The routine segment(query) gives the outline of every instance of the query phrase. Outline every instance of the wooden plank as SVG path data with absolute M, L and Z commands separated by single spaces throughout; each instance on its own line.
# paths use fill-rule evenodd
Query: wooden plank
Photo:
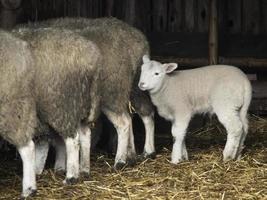
M 95 18 L 99 17 L 100 16 L 99 9 L 99 5 L 101 1 L 99 0 L 92 0 L 91 4 L 92 10 L 92 17 Z
M 87 1 L 83 0 L 81 0 L 80 5 L 80 16 L 85 17 L 86 17 L 88 12 L 86 11 L 88 11 L 88 7 L 86 6 L 88 6 Z
M 232 58 L 226 57 L 219 57 L 219 63 L 221 64 L 237 66 L 239 67 L 239 66 L 246 69 L 254 69 L 259 68 L 263 71 L 267 71 L 267 59 L 246 58 L 238 58 L 230 57 Z M 171 56 L 164 56 L 166 57 L 158 56 L 152 56 L 153 59 L 158 60 L 162 62 L 175 62 L 183 66 L 202 66 L 209 65 L 209 60 L 206 58 L 190 58 Z
M 193 32 L 193 31 L 195 27 L 196 22 L 196 18 L 197 16 L 195 14 L 196 1 L 194 0 L 185 0 L 185 31 L 192 32 Z
M 242 18 L 241 20 L 242 14 L 242 2 L 241 0 L 237 0 L 231 1 L 233 0 L 227 0 L 227 24 L 226 22 L 227 28 L 227 32 L 230 33 L 240 33 L 243 31 L 241 30 L 242 24 Z
M 157 33 L 154 32 L 147 34 L 147 36 L 150 43 L 151 49 L 152 54 L 162 56 L 167 56 L 190 57 L 208 57 L 208 35 L 204 33 L 190 33 L 186 32 L 176 33 L 170 33 L 166 32 L 162 33 Z M 225 57 L 246 57 L 263 58 L 267 58 L 267 39 L 266 35 L 260 35 L 232 34 L 225 34 L 219 33 L 219 48 L 220 56 Z
M 178 63 L 180 69 L 186 69 L 198 66 L 205 66 L 209 64 L 209 62 L 207 58 L 186 58 L 182 57 L 166 56 L 165 57 L 159 56 L 153 56 L 152 54 L 152 59 L 159 61 L 163 63 L 172 62 Z
M 261 6 L 261 33 L 267 33 L 267 2 L 266 0 L 262 0 L 261 3 L 260 8 Z
M 182 4 L 182 0 L 172 0 L 174 1 L 169 1 L 168 9 L 167 14 L 167 31 L 170 32 L 181 32 L 182 30 L 183 20 L 182 22 L 183 16 L 183 11 Z
M 153 21 L 153 31 L 160 32 L 165 32 L 167 29 L 167 1 L 161 0 L 153 0 L 152 3 Z
M 125 7 L 125 17 L 124 17 L 126 22 L 131 25 L 134 25 L 135 24 L 136 16 L 135 17 L 136 8 L 135 10 L 136 6 L 135 0 L 124 0 L 126 1 L 125 4 L 126 2 Z
M 249 33 L 258 34 L 260 29 L 260 7 L 259 0 L 243 0 L 243 25 L 242 23 L 243 28 L 242 28 L 244 32 Z
M 113 16 L 114 1 L 115 0 L 105 0 L 105 6 L 106 4 L 105 8 L 106 6 L 105 15 L 108 16 Z
M 189 32 L 173 33 L 169 32 L 155 33 L 154 32 L 150 34 L 147 34 L 148 39 L 150 43 L 152 55 L 165 56 L 189 57 L 204 57 L 208 58 L 208 35 L 204 33 L 187 33 Z
M 209 63 L 210 65 L 214 65 L 218 63 L 218 13 L 217 0 L 210 0 L 210 3 L 209 8 L 210 6 L 209 13 L 210 13 L 209 20 Z
M 136 6 L 136 24 L 135 24 L 137 28 L 138 28 L 144 32 L 151 32 L 152 30 L 152 10 L 151 1 L 145 0 L 135 0 Z
M 227 64 L 237 66 L 243 66 L 249 68 L 254 68 L 256 67 L 264 69 L 262 70 L 267 70 L 267 59 L 265 58 L 256 58 L 246 57 L 242 58 L 228 57 L 219 57 L 219 63 L 222 64 Z
M 261 99 L 266 98 L 267 100 L 267 81 L 252 81 L 253 94 L 253 98 L 256 98 Z
M 197 8 L 198 18 L 197 16 L 198 20 L 198 30 L 196 31 L 201 32 L 208 32 L 209 18 L 209 0 L 197 0 L 197 6 L 198 10 Z

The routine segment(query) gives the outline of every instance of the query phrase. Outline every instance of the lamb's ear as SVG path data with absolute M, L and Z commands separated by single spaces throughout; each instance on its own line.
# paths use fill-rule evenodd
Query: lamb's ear
M 144 64 L 149 62 L 150 60 L 150 59 L 148 55 L 144 55 L 142 59 L 143 59 L 143 62 Z
M 166 73 L 170 73 L 174 71 L 178 66 L 178 64 L 174 63 L 165 63 L 167 64 L 163 64 L 163 66 L 165 70 Z

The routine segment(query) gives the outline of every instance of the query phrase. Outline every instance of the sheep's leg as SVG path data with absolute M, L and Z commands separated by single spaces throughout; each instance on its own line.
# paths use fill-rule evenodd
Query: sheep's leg
M 41 141 L 36 142 L 35 147 L 35 159 L 36 157 L 35 166 L 36 174 L 41 175 L 45 166 L 46 160 L 48 155 L 49 145 L 48 141 L 45 139 L 43 140 L 39 140 Z
M 154 137 L 154 113 L 150 114 L 152 115 L 146 116 L 140 116 L 144 124 L 146 137 L 145 138 L 145 144 L 143 153 L 143 157 L 146 158 L 155 158 L 156 154 L 155 152 Z
M 55 161 L 54 170 L 57 172 L 66 171 L 66 148 L 64 140 L 59 136 L 56 136 L 54 139 L 53 143 L 52 143 L 55 149 L 55 153 L 56 153 L 55 157 Z
M 128 165 L 132 166 L 135 165 L 136 161 L 136 153 L 134 141 L 134 138 L 132 126 L 132 119 L 130 120 L 129 131 L 129 140 L 127 154 L 127 161 Z
M 23 198 L 37 194 L 36 193 L 36 183 L 35 164 L 35 145 L 33 141 L 31 140 L 30 140 L 27 145 L 22 147 L 18 148 L 19 153 L 23 162 L 23 185 L 22 196 Z
M 104 113 L 113 124 L 117 131 L 118 137 L 117 153 L 116 154 L 114 168 L 116 169 L 120 169 L 124 166 L 126 165 L 127 153 L 130 134 L 131 118 L 128 114 L 122 113 L 124 114 L 118 114 L 114 112 L 106 110 L 104 110 Z
M 230 160 L 235 159 L 239 156 L 238 155 L 239 146 L 243 132 L 243 128 L 242 123 L 239 117 L 236 112 L 237 111 L 233 111 L 231 112 L 216 112 L 217 115 L 220 122 L 223 124 L 227 131 L 227 140 L 223 153 L 223 160 L 226 161 Z
M 90 170 L 90 155 L 91 137 L 91 130 L 88 126 L 82 125 L 81 126 L 79 133 L 80 131 L 80 148 L 81 146 L 80 155 L 80 170 L 84 175 L 89 176 Z
M 74 138 L 68 137 L 64 139 L 66 147 L 67 160 L 66 163 L 66 178 L 63 183 L 68 184 L 74 184 L 77 180 L 79 176 L 79 133 L 77 133 L 77 134 Z
M 186 118 L 182 119 L 179 118 L 173 123 L 172 128 L 172 133 L 174 141 L 172 152 L 171 161 L 174 164 L 176 164 L 188 158 L 185 143 L 185 138 L 186 132 L 189 122 L 190 119 Z

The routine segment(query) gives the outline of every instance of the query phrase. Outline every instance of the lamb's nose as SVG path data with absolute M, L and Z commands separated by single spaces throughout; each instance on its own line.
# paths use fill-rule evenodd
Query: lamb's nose
M 143 88 L 145 84 L 144 82 L 140 82 L 139 84 L 139 88 Z

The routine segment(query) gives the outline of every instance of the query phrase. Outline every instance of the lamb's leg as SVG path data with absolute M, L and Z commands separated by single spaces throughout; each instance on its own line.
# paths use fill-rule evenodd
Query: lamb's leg
M 48 141 L 45 139 L 43 139 L 35 143 L 35 155 L 36 161 L 35 165 L 36 174 L 40 175 L 40 173 L 41 175 L 45 166 L 46 160 L 48 155 L 49 145 Z
M 84 175 L 89 176 L 90 170 L 90 155 L 91 137 L 91 130 L 88 126 L 84 125 L 81 125 L 80 130 L 80 144 L 81 148 L 80 153 L 80 170 Z
M 185 138 L 186 132 L 190 119 L 191 118 L 179 118 L 175 120 L 175 121 L 172 125 L 172 133 L 174 141 L 172 152 L 171 161 L 174 164 L 176 164 L 188 158 L 185 143 Z
M 65 143 L 66 147 L 67 160 L 66 163 L 66 177 L 63 183 L 68 184 L 74 184 L 77 180 L 79 176 L 79 134 L 77 131 L 77 135 L 73 138 L 70 137 L 64 138 Z
M 235 159 L 238 157 L 238 152 L 239 146 L 243 132 L 242 123 L 239 117 L 236 112 L 237 111 L 231 111 L 227 112 L 225 109 L 224 112 L 216 112 L 217 115 L 220 122 L 223 124 L 227 131 L 227 140 L 223 153 L 223 160 L 226 161 L 230 160 Z
M 155 158 L 156 154 L 155 152 L 154 137 L 154 113 L 150 114 L 152 115 L 146 116 L 140 116 L 144 124 L 146 137 L 145 138 L 145 144 L 143 153 L 143 157 L 146 158 Z
M 183 160 L 188 160 L 188 155 L 186 147 L 185 141 L 184 139 L 182 146 L 183 150 L 182 151 L 182 156 Z
M 20 147 L 18 149 L 20 155 L 23 162 L 23 185 L 22 196 L 23 198 L 36 194 L 36 183 L 35 164 L 35 145 L 33 141 L 31 139 L 26 146 Z
M 128 148 L 130 136 L 130 132 L 132 121 L 131 123 L 131 118 L 128 113 L 118 114 L 114 112 L 108 110 L 104 110 L 104 113 L 113 124 L 117 131 L 118 137 L 118 141 L 117 152 L 116 154 L 114 168 L 117 169 L 121 169 L 124 165 L 125 167 L 126 163 Z
M 247 136 L 247 133 L 244 129 L 240 140 L 237 156 L 237 159 L 240 160 L 241 158 L 241 154 L 244 148 L 244 142 Z
M 66 148 L 65 143 L 62 137 L 58 136 L 55 136 L 54 141 L 53 139 L 52 145 L 54 146 L 56 155 L 55 156 L 55 163 L 54 168 L 55 172 L 65 172 L 66 170 Z
M 244 148 L 244 142 L 247 136 L 248 130 L 248 123 L 247 116 L 243 114 L 243 117 L 240 113 L 240 117 L 243 127 L 243 131 L 239 146 L 238 154 L 238 158 L 236 159 L 241 159 L 241 154 Z

